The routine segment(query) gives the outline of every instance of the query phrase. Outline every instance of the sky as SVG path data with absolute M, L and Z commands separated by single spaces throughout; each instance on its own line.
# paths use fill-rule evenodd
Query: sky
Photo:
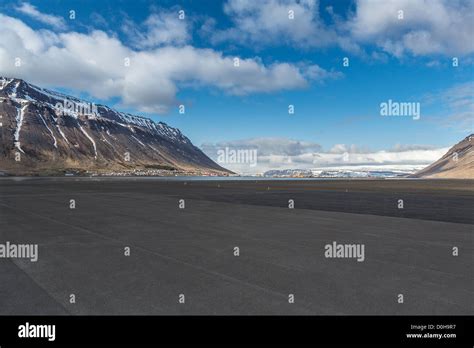
M 442 0 L 356 0 L 352 1 L 280 0 L 198 0 L 176 1 L 72 0 L 10 1 L 0 2 L 0 76 L 22 78 L 26 81 L 167 123 L 180 129 L 192 142 L 225 167 L 241 173 L 256 173 L 271 169 L 304 168 L 400 168 L 423 167 L 438 159 L 453 145 L 473 132 L 474 99 L 474 1 Z M 241 157 L 218 156 L 240 151 Z M 244 157 L 255 150 L 256 160 Z M 382 112 L 383 106 L 389 106 L 389 112 Z

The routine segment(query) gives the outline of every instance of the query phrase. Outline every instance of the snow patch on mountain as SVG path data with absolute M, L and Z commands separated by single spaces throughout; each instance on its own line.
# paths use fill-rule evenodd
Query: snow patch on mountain
M 79 128 L 84 135 L 89 139 L 93 146 L 95 154 L 95 159 L 97 159 L 97 149 L 96 144 L 92 137 L 84 130 L 82 126 L 78 123 Z
M 60 127 L 59 124 L 56 124 L 56 126 L 58 130 L 58 131 L 61 135 L 64 140 L 65 140 L 68 145 L 69 143 L 69 142 L 64 133 Z
M 8 86 L 13 80 L 13 79 L 0 78 L 0 90 L 2 90 Z
M 136 137 L 132 135 L 132 139 L 133 137 L 138 143 L 144 147 L 146 147 L 146 145 L 137 138 Z
M 57 140 L 52 131 L 48 126 L 45 120 L 42 115 L 38 113 L 38 115 L 41 119 L 44 125 L 48 130 L 49 131 L 51 136 L 53 139 L 53 145 L 56 149 L 57 147 Z
M 19 142 L 20 137 L 20 133 L 24 118 L 24 113 L 28 105 L 29 104 L 27 104 L 22 107 L 17 109 L 16 124 L 16 128 L 14 134 L 14 145 L 17 149 L 23 153 L 24 153 L 20 145 L 20 140 Z

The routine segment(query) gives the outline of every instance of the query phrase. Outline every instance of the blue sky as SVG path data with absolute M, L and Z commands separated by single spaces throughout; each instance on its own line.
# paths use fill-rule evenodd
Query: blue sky
M 334 156 L 347 152 L 355 154 L 348 164 L 428 164 L 448 148 L 472 132 L 473 100 L 473 36 L 474 6 L 472 1 L 412 0 L 384 1 L 243 0 L 159 1 L 89 1 L 34 0 L 29 2 L 5 1 L 0 6 L 0 74 L 15 77 L 114 106 L 119 109 L 161 120 L 180 129 L 197 145 L 212 153 L 225 146 L 260 148 L 263 169 L 319 165 L 304 159 L 307 153 L 330 153 L 332 165 L 339 164 Z M 420 118 L 380 116 L 380 104 L 389 100 L 420 103 Z M 24 66 L 14 68 L 11 63 L 15 57 L 23 57 Z M 232 65 L 234 57 L 241 59 L 239 68 Z M 180 103 L 186 107 L 185 115 L 178 113 Z M 386 152 L 401 153 L 386 160 Z M 130 57 L 130 67 L 124 67 L 122 61 Z M 287 108 L 294 104 L 295 113 L 290 115 Z M 349 58 L 349 66 L 343 66 L 344 57 Z M 278 143 L 273 153 L 268 145 Z M 458 67 L 452 64 L 454 56 L 458 59 Z M 70 18 L 70 10 L 75 11 L 75 19 Z M 179 18 L 180 10 L 184 11 L 184 19 Z

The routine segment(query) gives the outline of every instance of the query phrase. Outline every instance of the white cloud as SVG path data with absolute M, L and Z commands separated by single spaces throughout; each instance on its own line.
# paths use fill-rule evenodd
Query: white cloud
M 358 0 L 356 4 L 355 16 L 349 21 L 348 26 L 354 39 L 364 43 L 374 43 L 387 52 L 399 57 L 408 52 L 414 55 L 442 54 L 447 55 L 459 54 L 464 55 L 474 52 L 474 41 L 472 37 L 474 30 L 474 2 L 459 0 Z M 403 19 L 399 19 L 399 11 L 403 11 Z
M 323 150 L 319 144 L 312 142 L 307 142 L 283 138 L 254 138 L 213 144 L 207 143 L 200 146 L 211 159 L 218 160 L 218 151 L 227 148 L 235 150 L 242 150 L 253 149 L 257 151 L 257 163 L 220 163 L 225 167 L 240 174 L 255 174 L 276 169 L 320 169 L 343 168 L 366 168 L 379 169 L 386 168 L 397 169 L 419 168 L 428 165 L 437 160 L 447 152 L 449 148 L 438 148 L 422 145 L 405 145 L 397 144 L 393 148 L 386 150 L 373 151 L 356 145 L 336 144 L 328 151 Z
M 189 41 L 191 37 L 188 31 L 187 25 L 188 21 L 179 19 L 177 12 L 158 12 L 150 15 L 142 25 L 138 25 L 129 20 L 125 21 L 122 29 L 129 37 L 134 47 L 141 49 L 145 49 L 157 47 L 164 45 L 182 45 Z
M 335 154 L 354 153 L 367 153 L 371 152 L 368 149 L 359 147 L 354 144 L 349 145 L 343 144 L 335 144 L 329 151 L 329 153 Z
M 239 66 L 235 67 L 233 57 L 225 56 L 220 52 L 209 49 L 200 49 L 187 45 L 179 47 L 166 46 L 153 49 L 134 50 L 124 45 L 118 38 L 98 30 L 86 34 L 71 32 L 56 34 L 48 30 L 34 31 L 20 20 L 0 14 L 0 75 L 11 76 L 26 79 L 31 82 L 48 86 L 58 86 L 88 93 L 93 97 L 104 99 L 115 97 L 119 97 L 124 105 L 145 112 L 163 112 L 176 103 L 176 95 L 183 86 L 192 86 L 217 88 L 227 93 L 235 95 L 243 95 L 251 93 L 266 93 L 307 87 L 310 80 L 319 80 L 332 77 L 336 73 L 328 72 L 316 66 L 297 65 L 286 63 L 277 63 L 265 65 L 257 58 L 241 58 Z M 22 67 L 15 67 L 14 62 L 17 57 L 22 59 Z M 124 58 L 130 58 L 130 66 L 124 66 Z
M 66 25 L 64 20 L 62 17 L 56 16 L 49 14 L 45 14 L 41 12 L 34 6 L 30 4 L 25 2 L 20 5 L 21 6 L 16 7 L 16 10 L 40 22 L 48 25 L 56 29 L 65 29 Z
M 469 0 L 356 0 L 353 13 L 350 9 L 343 15 L 336 14 L 331 6 L 322 9 L 318 0 L 228 0 L 224 6 L 224 10 L 234 25 L 228 29 L 218 30 L 216 21 L 212 19 L 203 24 L 202 31 L 216 44 L 224 42 L 236 42 L 252 46 L 267 45 L 285 45 L 306 48 L 337 46 L 348 52 L 368 58 L 380 57 L 382 51 L 401 58 L 408 53 L 416 56 L 427 55 L 466 55 L 474 52 L 474 2 Z M 371 44 L 377 49 L 369 55 L 363 50 L 364 44 L 366 50 Z M 294 11 L 294 20 L 288 19 L 289 10 Z M 324 21 L 320 11 L 326 11 L 328 16 Z M 398 19 L 399 11 L 403 11 L 403 19 Z
M 215 29 L 212 22 L 205 23 L 204 30 L 211 34 L 211 40 L 215 43 L 229 40 L 249 44 L 267 44 L 275 42 L 300 46 L 326 46 L 338 39 L 333 30 L 326 28 L 319 15 L 319 1 L 315 0 L 262 0 L 258 1 L 246 0 L 229 0 L 224 6 L 224 11 L 234 23 L 234 27 L 220 31 Z M 293 20 L 288 17 L 291 10 L 294 16 Z
M 306 65 L 304 68 L 305 75 L 309 78 L 319 81 L 324 81 L 330 79 L 337 79 L 343 77 L 343 73 L 335 71 L 328 71 L 324 69 L 317 65 Z
M 226 147 L 238 149 L 257 149 L 260 155 L 268 156 L 269 155 L 294 156 L 301 155 L 310 152 L 320 151 L 322 149 L 320 145 L 316 143 L 275 137 L 273 138 L 255 138 L 240 140 L 221 142 L 215 144 L 209 143 L 204 143 L 201 147 L 207 152 L 216 154 L 218 150 Z

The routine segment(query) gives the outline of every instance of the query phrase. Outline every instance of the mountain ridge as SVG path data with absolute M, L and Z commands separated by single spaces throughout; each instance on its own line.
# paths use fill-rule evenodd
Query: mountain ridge
M 435 162 L 412 175 L 409 177 L 416 178 L 434 178 L 457 179 L 474 179 L 474 148 L 473 144 L 474 140 L 474 134 L 470 134 L 462 140 L 450 148 L 447 153 Z
M 83 170 L 95 172 L 130 172 L 142 170 L 155 174 L 167 170 L 204 175 L 227 175 L 231 172 L 215 163 L 190 141 L 179 129 L 171 127 L 163 122 L 156 122 L 148 118 L 118 111 L 105 105 L 92 103 L 78 98 L 33 85 L 21 79 L 0 77 L 0 135 L 0 170 L 14 174 L 30 174 L 62 172 L 69 169 Z

